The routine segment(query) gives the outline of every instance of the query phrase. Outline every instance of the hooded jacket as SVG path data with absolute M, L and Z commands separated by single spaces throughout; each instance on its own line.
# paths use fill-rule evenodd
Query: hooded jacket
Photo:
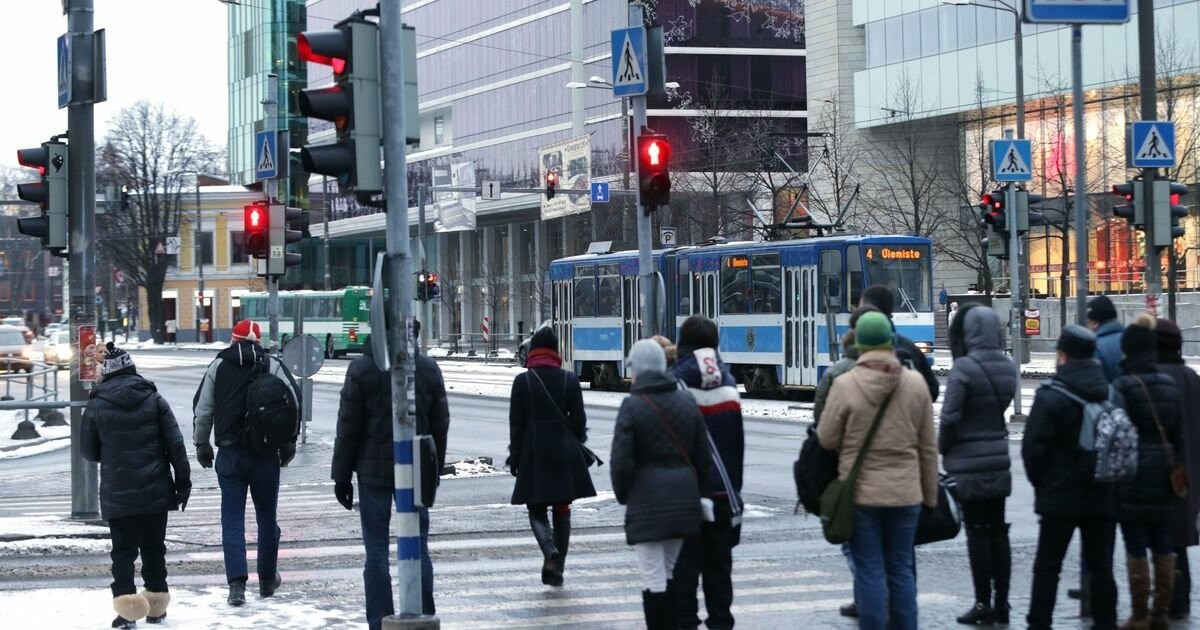
M 1114 381 L 1123 373 L 1120 365 L 1123 354 L 1121 348 L 1121 341 L 1124 329 L 1118 319 L 1112 319 L 1099 326 L 1095 331 L 1097 337 L 1096 346 L 1096 357 L 1100 362 L 1106 377 L 1110 383 Z
M 1115 517 L 1115 485 L 1095 483 L 1094 468 L 1087 465 L 1092 462 L 1078 451 L 1078 439 L 1083 417 L 1083 407 L 1049 386 L 1042 386 L 1036 392 L 1026 424 L 1022 445 L 1022 456 L 1027 477 L 1035 490 L 1035 510 L 1037 514 L 1076 518 L 1111 519 Z M 1054 379 L 1083 400 L 1095 402 L 1105 400 L 1109 395 L 1109 385 L 1101 366 L 1095 359 L 1070 360 L 1058 367 Z
M 1162 524 L 1170 520 L 1175 499 L 1169 480 L 1171 459 L 1167 450 L 1173 450 L 1181 464 L 1185 455 L 1182 426 L 1177 402 L 1182 394 L 1171 376 L 1158 372 L 1154 362 L 1153 348 L 1149 351 L 1122 360 L 1122 374 L 1112 384 L 1124 401 L 1127 414 L 1137 429 L 1138 437 L 1138 462 L 1136 478 L 1118 484 L 1118 521 L 1123 522 Z
M 1157 365 L 1159 372 L 1171 377 L 1178 387 L 1180 393 L 1176 400 L 1183 429 L 1183 461 L 1187 468 L 1191 486 L 1187 496 L 1176 501 L 1173 520 L 1173 547 L 1178 548 L 1194 546 L 1199 542 L 1195 524 L 1200 511 L 1200 376 L 1177 355 L 1166 359 L 1160 354 Z
M 290 386 L 299 411 L 299 388 L 289 371 L 278 358 L 270 356 L 258 343 L 243 340 L 235 342 L 220 352 L 207 369 L 193 399 L 194 419 L 194 444 L 209 444 L 210 435 L 214 433 L 217 447 L 235 446 L 239 443 L 245 416 L 245 405 L 246 391 L 256 360 L 268 359 L 270 373 Z
M 859 356 L 859 352 L 856 347 L 852 346 L 844 349 L 843 356 L 836 362 L 824 371 L 818 385 L 814 398 L 813 414 L 814 426 L 819 424 L 833 380 L 852 369 L 855 365 Z
M 1002 325 L 998 316 L 992 309 L 972 304 L 960 309 L 949 333 L 954 363 L 948 376 L 940 419 L 939 446 L 945 470 L 956 478 L 959 500 L 980 501 L 1008 496 L 1011 492 L 1010 458 L 1007 427 L 1004 414 L 1012 400 L 1018 379 L 1016 366 L 1003 352 Z
M 740 493 L 743 480 L 744 454 L 744 423 L 736 381 L 715 350 L 711 348 L 698 348 L 682 347 L 674 371 L 674 376 L 685 385 L 697 404 L 735 491 Z M 716 492 L 723 493 L 723 485 L 719 477 L 719 472 L 713 467 L 712 486 Z M 700 360 L 715 361 L 716 370 L 710 374 L 700 366 Z
M 83 418 L 80 446 L 82 457 L 100 464 L 100 498 L 102 517 L 108 520 L 144 514 L 162 513 L 178 508 L 175 491 L 191 487 L 190 468 L 181 432 L 169 405 L 152 384 L 131 370 L 123 370 L 107 377 L 92 390 Z
M 817 431 L 822 448 L 839 451 L 838 477 L 844 480 L 848 476 L 880 407 L 890 392 L 894 392 L 881 420 L 879 428 L 867 450 L 855 490 L 855 504 L 860 506 L 895 507 L 923 504 L 935 507 L 937 500 L 937 448 L 930 395 L 924 379 L 915 371 L 902 368 L 893 352 L 886 350 L 872 350 L 861 354 L 853 369 L 834 380 Z

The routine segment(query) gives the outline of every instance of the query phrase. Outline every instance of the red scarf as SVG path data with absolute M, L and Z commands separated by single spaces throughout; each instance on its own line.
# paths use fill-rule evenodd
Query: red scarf
M 555 350 L 548 348 L 537 348 L 530 351 L 526 363 L 526 368 L 547 367 L 552 367 L 561 368 L 562 364 L 561 356 Z

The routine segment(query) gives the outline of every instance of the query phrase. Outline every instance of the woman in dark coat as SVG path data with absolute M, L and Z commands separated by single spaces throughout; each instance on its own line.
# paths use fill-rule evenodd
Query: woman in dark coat
M 1125 331 L 1121 340 L 1123 374 L 1113 382 L 1113 388 L 1124 402 L 1124 406 L 1138 433 L 1137 474 L 1132 480 L 1118 484 L 1118 518 L 1125 543 L 1132 615 L 1124 627 L 1130 628 L 1167 627 L 1174 580 L 1175 564 L 1171 534 L 1171 524 L 1176 498 L 1170 484 L 1170 468 L 1176 454 L 1183 456 L 1183 428 L 1180 419 L 1178 403 L 1181 391 L 1171 377 L 1158 371 L 1156 364 L 1155 318 L 1143 312 Z M 1154 598 L 1150 607 L 1151 563 L 1147 556 L 1147 547 L 1152 551 Z
M 636 546 L 643 586 L 643 606 L 646 624 L 650 630 L 673 630 L 677 627 L 675 611 L 667 583 L 685 538 L 699 532 L 702 518 L 701 499 L 712 495 L 711 457 L 703 418 L 690 393 L 680 389 L 674 376 L 667 374 L 666 357 L 660 345 L 650 338 L 634 343 L 627 360 L 628 368 L 634 380 L 630 396 L 623 401 L 616 420 L 610 461 L 612 485 L 618 503 L 626 505 L 625 530 L 628 544 Z
M 1200 544 L 1197 534 L 1196 521 L 1200 511 L 1200 375 L 1185 363 L 1182 356 L 1182 335 L 1177 325 L 1169 320 L 1159 319 L 1155 331 L 1157 343 L 1157 367 L 1159 372 L 1173 377 L 1180 392 L 1177 400 L 1183 431 L 1184 448 L 1181 454 L 1192 482 L 1187 497 L 1176 499 L 1172 517 L 1171 535 L 1175 556 L 1175 585 L 1169 616 L 1171 620 L 1187 619 L 1190 615 L 1191 579 L 1187 553 L 1188 548 Z
M 995 311 L 983 305 L 967 304 L 959 310 L 950 325 L 948 336 L 954 362 L 948 377 L 940 420 L 939 445 L 945 470 L 956 478 L 966 529 L 968 553 L 975 591 L 975 605 L 956 620 L 963 624 L 1008 623 L 1011 553 L 1005 513 L 1006 497 L 1011 494 L 1010 455 L 1005 413 L 1013 397 L 1017 382 L 1017 368 L 1003 351 L 1003 327 Z
M 510 472 L 517 477 L 511 501 L 513 505 L 527 504 L 531 527 L 544 556 L 542 583 L 561 587 L 571 528 L 570 504 L 577 499 L 596 495 L 581 446 L 586 440 L 586 419 L 579 380 L 573 372 L 562 369 L 562 360 L 558 352 L 558 339 L 551 328 L 545 326 L 533 334 L 526 365 L 527 371 L 514 379 L 510 400 Z M 547 515 L 548 508 L 552 511 L 553 527 Z

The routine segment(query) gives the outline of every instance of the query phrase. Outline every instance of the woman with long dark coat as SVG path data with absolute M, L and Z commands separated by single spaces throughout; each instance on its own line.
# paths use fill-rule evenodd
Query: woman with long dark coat
M 510 400 L 510 472 L 517 477 L 511 501 L 513 505 L 527 505 L 532 531 L 543 553 L 542 583 L 561 587 L 571 531 L 571 503 L 577 499 L 596 495 L 581 446 L 586 440 L 586 419 L 579 380 L 573 372 L 562 369 L 562 360 L 558 352 L 558 339 L 551 328 L 543 327 L 532 336 L 526 365 L 527 371 L 514 379 Z M 547 514 L 548 509 L 552 511 L 552 524 Z

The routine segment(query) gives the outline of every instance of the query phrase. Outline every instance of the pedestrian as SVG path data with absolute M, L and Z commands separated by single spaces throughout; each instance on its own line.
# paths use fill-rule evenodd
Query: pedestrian
M 859 301 L 859 305 L 872 305 L 885 315 L 892 327 L 894 339 L 894 351 L 901 365 L 917 370 L 924 379 L 928 389 L 931 400 L 936 401 L 939 395 L 940 385 L 933 373 L 929 362 L 922 351 L 909 339 L 896 331 L 893 320 L 893 313 L 895 297 L 893 290 L 885 285 L 872 285 L 864 290 Z
M 276 565 L 281 531 L 277 523 L 277 508 L 281 466 L 286 466 L 295 456 L 295 440 L 299 424 L 299 390 L 291 374 L 278 358 L 270 356 L 260 345 L 261 327 L 256 323 L 244 318 L 234 326 L 230 346 L 220 352 L 207 368 L 193 401 L 194 417 L 194 439 L 197 460 L 204 469 L 215 466 L 221 493 L 221 517 L 224 566 L 229 589 L 228 604 L 241 607 L 245 602 L 245 588 L 248 576 L 245 539 L 246 494 L 249 489 L 254 506 L 257 524 L 257 571 L 261 597 L 272 597 L 282 582 Z M 246 401 L 252 381 L 256 389 L 271 386 L 269 379 L 256 379 L 256 374 L 264 369 L 285 386 L 287 407 L 281 415 L 290 416 L 294 427 L 289 440 L 276 449 L 257 449 L 247 435 L 250 422 Z M 215 440 L 218 450 L 215 457 L 210 438 Z
M 1137 473 L 1133 479 L 1118 483 L 1118 519 L 1125 545 L 1132 614 L 1122 629 L 1167 628 L 1175 573 L 1174 545 L 1170 534 L 1176 498 L 1170 480 L 1172 465 L 1185 454 L 1178 402 L 1182 394 L 1172 377 L 1157 370 L 1156 363 L 1155 317 L 1143 312 L 1125 331 L 1121 338 L 1121 375 L 1112 383 L 1138 433 Z M 1147 547 L 1153 557 L 1147 558 Z
M 1043 386 L 1037 390 L 1029 414 L 1022 443 L 1022 456 L 1027 477 L 1034 489 L 1035 511 L 1040 517 L 1038 541 L 1034 562 L 1031 601 L 1027 621 L 1030 628 L 1051 628 L 1052 619 L 1062 563 L 1075 529 L 1080 531 L 1083 555 L 1089 570 L 1085 585 L 1090 591 L 1092 619 L 1097 630 L 1111 630 L 1116 627 L 1116 587 L 1113 579 L 1112 552 L 1115 539 L 1116 491 L 1114 484 L 1095 482 L 1094 467 L 1085 465 L 1088 460 L 1078 452 L 1078 442 L 1084 414 L 1082 405 L 1054 387 Z M 1100 402 L 1109 398 L 1109 385 L 1102 368 L 1095 359 L 1096 335 L 1082 326 L 1072 324 L 1064 327 L 1056 344 L 1056 372 L 1052 382 L 1085 401 Z
M 79 451 L 86 460 L 100 463 L 100 504 L 102 516 L 108 523 L 112 545 L 112 585 L 113 605 L 117 615 L 112 624 L 112 628 L 132 628 L 142 616 L 151 624 L 164 621 L 170 600 L 165 555 L 165 540 L 168 512 L 186 507 L 191 490 L 190 469 L 181 432 L 169 405 L 153 384 L 138 374 L 131 355 L 108 342 L 100 382 L 92 390 L 84 412 Z M 135 561 L 140 554 L 144 591 L 137 593 L 134 580 Z
M 678 351 L 677 347 L 671 340 L 664 336 L 660 335 L 656 335 L 651 338 L 658 343 L 663 350 L 667 361 L 668 370 L 673 370 L 678 358 Z
M 511 501 L 513 505 L 526 504 L 533 533 L 543 554 L 542 583 L 562 587 L 565 561 L 568 552 L 571 529 L 571 503 L 577 499 L 596 496 L 583 446 L 587 439 L 587 421 L 579 381 L 574 372 L 562 369 L 562 359 L 558 352 L 558 339 L 551 327 L 543 327 L 536 331 L 531 339 L 526 371 L 515 378 L 511 390 L 509 423 L 510 427 L 509 460 L 510 471 L 516 478 Z
M 860 315 L 855 328 L 855 342 L 860 354 L 854 368 L 833 381 L 817 430 L 822 447 L 839 452 L 839 479 L 847 479 L 874 423 L 880 423 L 871 443 L 867 444 L 855 489 L 854 527 L 850 543 L 855 572 L 854 591 L 861 628 L 917 628 L 917 613 L 914 542 L 921 505 L 935 507 L 937 500 L 937 448 L 929 390 L 918 373 L 902 368 L 893 349 L 895 332 L 884 314 L 869 312 Z
M 950 302 L 947 318 L 947 328 L 953 325 L 954 320 L 958 314 L 959 308 L 958 301 Z
M 1107 379 L 1112 382 L 1122 373 L 1120 364 L 1122 359 L 1121 340 L 1124 330 L 1117 316 L 1117 311 L 1111 299 L 1104 295 L 1100 295 L 1088 300 L 1086 308 L 1086 315 L 1088 327 L 1096 334 L 1096 357 L 1101 363 Z
M 945 470 L 956 479 L 957 497 L 961 504 L 975 598 L 973 608 L 957 618 L 958 623 L 971 625 L 1009 622 L 1009 596 L 1011 565 L 1009 526 L 1005 517 L 1005 504 L 1012 488 L 1007 424 L 1005 414 L 1014 396 L 1018 377 L 1017 367 L 1004 352 L 1003 327 L 997 312 L 983 305 L 966 304 L 952 321 L 947 334 L 954 363 L 948 375 L 940 419 L 939 446 Z
M 666 360 L 659 344 L 649 339 L 634 343 L 627 359 L 627 369 L 633 380 L 630 396 L 623 400 L 617 415 L 611 451 L 611 480 L 617 502 L 626 506 L 625 529 L 627 543 L 635 547 L 641 576 L 644 617 L 648 630 L 675 630 L 677 619 L 670 584 L 675 563 L 685 538 L 698 534 L 705 510 L 701 506 L 703 499 L 712 496 L 711 457 L 700 410 L 691 396 L 678 388 L 676 379 L 666 372 Z
M 691 315 L 680 327 L 678 342 L 679 359 L 672 373 L 687 389 L 703 417 L 704 425 L 715 452 L 709 485 L 715 512 L 713 522 L 702 522 L 698 533 L 686 538 L 674 567 L 672 589 L 678 628 L 696 628 L 700 623 L 698 616 L 697 588 L 702 581 L 707 613 L 706 626 L 712 630 L 734 627 L 734 619 L 730 609 L 733 601 L 732 568 L 732 549 L 740 541 L 741 493 L 743 474 L 744 444 L 743 420 L 737 383 L 718 353 L 719 335 L 716 323 L 702 315 Z
M 1196 527 L 1197 518 L 1200 514 L 1200 375 L 1185 363 L 1182 357 L 1182 335 L 1177 325 L 1169 320 L 1159 319 L 1155 328 L 1157 347 L 1157 367 L 1159 372 L 1173 378 L 1179 389 L 1179 395 L 1176 400 L 1182 424 L 1184 445 L 1181 458 L 1187 467 L 1188 478 L 1192 481 L 1186 497 L 1176 498 L 1172 519 L 1172 544 L 1175 556 L 1175 585 L 1169 616 L 1171 620 L 1183 620 L 1190 616 L 1191 577 L 1187 549 L 1200 543 Z
M 391 374 L 377 367 L 369 338 L 363 343 L 363 354 L 350 363 L 341 393 L 331 472 L 337 500 L 348 510 L 353 510 L 354 492 L 351 476 L 357 472 L 360 519 L 366 555 L 363 574 L 368 625 L 371 630 L 379 630 L 384 617 L 394 614 L 390 572 L 389 531 L 394 493 L 394 470 L 392 421 Z M 435 450 L 421 460 L 421 506 L 415 507 L 419 522 L 422 600 L 422 614 L 434 615 L 433 568 L 428 549 L 429 507 L 433 506 L 441 467 L 444 462 L 450 418 L 443 375 L 435 361 L 414 347 L 416 432 L 418 436 L 431 436 Z M 414 338 L 419 338 L 421 324 L 414 319 Z
M 944 308 L 946 307 L 949 301 L 949 295 L 945 287 L 943 285 L 939 293 L 939 304 Z

